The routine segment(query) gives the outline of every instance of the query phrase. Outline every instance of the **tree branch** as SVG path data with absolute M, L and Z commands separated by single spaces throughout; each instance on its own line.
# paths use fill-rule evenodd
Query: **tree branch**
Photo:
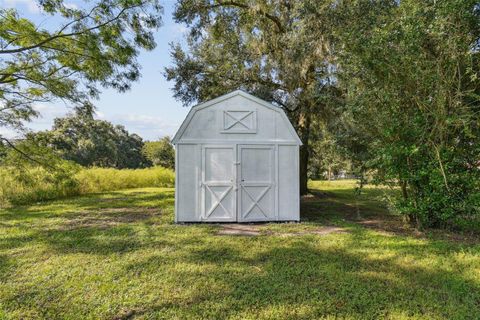
M 116 16 L 109 20 L 103 23 L 81 31 L 64 34 L 60 34 L 58 33 L 55 35 L 43 40 L 36 44 L 30 46 L 7 50 L 0 50 L 0 54 L 7 54 L 18 53 L 34 49 L 42 46 L 47 43 L 60 38 L 66 38 L 74 36 L 79 35 L 98 29 L 107 25 L 119 19 L 122 14 L 126 11 L 133 8 L 138 7 L 143 5 L 143 3 L 140 4 L 123 8 Z
M 56 170 L 56 168 L 47 163 L 43 163 L 40 161 L 31 157 L 31 156 L 19 149 L 12 143 L 9 140 L 5 138 L 0 136 L 0 140 L 6 142 L 7 145 L 14 150 L 20 154 L 27 159 L 31 161 L 40 165 L 41 166 L 45 166 L 53 170 Z
M 255 9 L 257 12 L 273 22 L 276 26 L 278 30 L 280 33 L 284 33 L 285 29 L 282 24 L 279 18 L 276 16 L 262 10 Z M 241 3 L 234 1 L 217 1 L 219 2 L 208 7 L 210 8 L 223 7 L 230 6 L 245 9 L 253 9 L 253 8 L 243 3 Z

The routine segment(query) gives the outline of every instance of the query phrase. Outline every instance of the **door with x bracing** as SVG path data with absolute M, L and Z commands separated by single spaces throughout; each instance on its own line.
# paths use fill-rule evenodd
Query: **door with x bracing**
M 202 216 L 202 220 L 214 222 L 227 221 L 236 221 L 236 172 L 235 165 L 236 151 L 234 146 L 210 145 L 206 145 L 202 147 L 202 179 L 201 186 Z
M 274 191 L 275 187 L 274 178 L 274 147 L 270 145 L 238 145 L 238 147 L 225 145 L 203 145 L 202 150 L 202 220 L 211 222 L 230 221 L 246 222 L 251 221 L 264 221 L 275 220 Z
M 274 146 L 270 145 L 238 145 L 238 156 L 239 162 L 238 177 L 239 183 L 237 196 L 238 210 L 238 222 L 259 221 L 266 221 L 275 220 L 275 175 Z

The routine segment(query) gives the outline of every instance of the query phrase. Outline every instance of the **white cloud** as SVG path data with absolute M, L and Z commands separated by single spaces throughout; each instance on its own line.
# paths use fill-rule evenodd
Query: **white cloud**
M 64 5 L 66 8 L 71 9 L 78 9 L 78 6 L 74 3 L 69 2 L 65 2 Z
M 104 113 L 97 110 L 93 112 L 95 113 L 95 115 L 97 118 L 102 120 L 105 119 L 105 115 Z
M 43 103 L 38 103 L 33 106 L 33 109 L 39 113 L 39 117 L 32 119 L 32 121 L 24 124 L 26 127 L 35 131 L 51 129 L 52 125 L 55 118 L 64 116 L 71 110 L 64 106 L 60 105 L 51 104 Z
M 38 103 L 33 106 L 33 109 L 39 113 L 39 118 L 47 120 L 53 120 L 53 118 L 60 117 L 64 116 L 66 114 L 70 111 L 71 111 L 69 108 L 59 105 L 43 103 Z
M 6 139 L 19 138 L 21 135 L 22 134 L 12 129 L 3 127 L 0 127 L 0 136 L 2 136 L 6 138 Z
M 174 24 L 172 27 L 172 29 L 175 33 L 180 34 L 184 34 L 188 32 L 189 30 L 185 25 L 181 24 Z
M 3 0 L 3 2 L 2 6 L 9 8 L 21 9 L 25 8 L 31 13 L 39 13 L 41 10 L 39 5 L 38 5 L 37 1 L 33 0 Z
M 156 116 L 133 114 L 118 114 L 101 118 L 97 111 L 97 115 L 100 119 L 109 121 L 115 124 L 120 124 L 126 127 L 129 132 L 138 134 L 145 139 L 152 140 L 168 135 L 172 137 L 180 125 L 167 122 L 163 118 Z

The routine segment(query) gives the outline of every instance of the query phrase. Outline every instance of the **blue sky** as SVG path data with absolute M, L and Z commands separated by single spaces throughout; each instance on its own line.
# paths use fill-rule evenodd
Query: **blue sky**
M 103 90 L 99 100 L 94 102 L 97 107 L 97 118 L 107 120 L 115 124 L 123 124 L 131 133 L 136 133 L 148 140 L 153 140 L 166 135 L 173 136 L 188 112 L 188 108 L 182 106 L 180 102 L 174 100 L 171 88 L 173 84 L 166 81 L 162 73 L 165 67 L 172 64 L 169 52 L 169 42 L 181 42 L 187 29 L 184 25 L 177 24 L 171 19 L 175 3 L 173 0 L 161 0 L 164 10 L 163 25 L 156 33 L 157 48 L 150 52 L 142 51 L 138 59 L 142 69 L 142 78 L 133 84 L 131 90 L 125 93 L 119 93 L 113 90 Z M 0 7 L 15 8 L 20 14 L 37 22 L 42 22 L 42 25 L 52 25 L 57 21 L 45 15 L 39 10 L 35 0 L 0 0 Z M 43 104 L 35 105 L 43 116 L 34 120 L 27 126 L 33 130 L 42 130 L 50 128 L 54 118 L 65 115 L 69 110 L 64 104 L 60 103 Z M 11 137 L 16 135 L 12 132 L 4 131 L 0 133 Z M 80 2 L 67 0 L 64 2 L 79 6 Z

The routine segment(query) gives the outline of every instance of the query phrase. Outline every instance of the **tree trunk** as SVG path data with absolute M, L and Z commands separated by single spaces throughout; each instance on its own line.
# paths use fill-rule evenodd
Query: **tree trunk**
M 309 141 L 311 120 L 311 116 L 308 111 L 305 113 L 301 113 L 298 120 L 298 128 L 299 136 L 303 144 L 300 148 L 300 169 L 299 167 L 300 175 L 300 195 L 304 195 L 308 194 L 308 185 L 307 187 L 308 179 L 308 164 L 310 156 L 309 147 Z
M 307 185 L 308 181 L 308 163 L 309 157 L 308 144 L 304 142 L 302 143 L 304 143 L 300 148 L 300 195 L 304 195 L 308 193 L 308 189 Z
M 406 182 L 401 180 L 401 178 L 400 180 L 399 178 L 401 187 L 403 199 L 405 200 L 409 199 L 408 198 L 407 183 Z

